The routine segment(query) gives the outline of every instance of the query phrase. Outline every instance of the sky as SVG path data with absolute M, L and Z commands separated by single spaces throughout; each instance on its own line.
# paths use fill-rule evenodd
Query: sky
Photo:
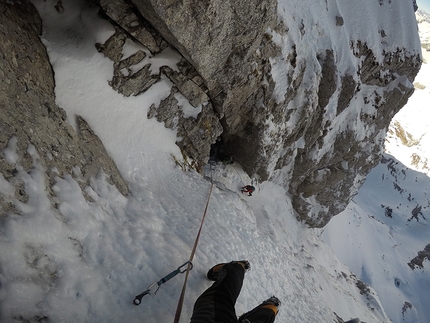
M 0 193 L 15 204 L 19 212 L 2 219 L 0 234 L 0 321 L 42 321 L 46 318 L 53 322 L 135 322 L 156 323 L 172 321 L 183 280 L 181 274 L 163 285 L 155 296 L 146 296 L 138 307 L 131 303 L 135 296 L 188 260 L 213 178 L 214 184 L 205 223 L 188 284 L 181 323 L 189 322 L 194 301 L 210 284 L 203 276 L 215 263 L 246 259 L 252 264 L 236 307 L 239 315 L 275 294 L 283 303 L 276 322 L 332 322 L 335 313 L 345 320 L 357 317 L 366 322 L 401 322 L 403 301 L 409 301 L 418 308 L 406 309 L 406 322 L 416 323 L 426 314 L 415 300 L 428 295 L 428 270 L 418 271 L 422 280 L 413 279 L 414 272 L 404 268 L 393 270 L 404 259 L 418 251 L 413 242 L 415 231 L 408 229 L 400 219 L 393 227 L 380 212 L 375 222 L 370 213 L 381 209 L 379 201 L 367 206 L 375 195 L 371 187 L 393 187 L 379 179 L 386 176 L 382 166 L 375 171 L 366 189 L 331 226 L 324 230 L 312 230 L 297 222 L 291 202 L 285 189 L 269 182 L 259 184 L 253 198 L 240 194 L 239 188 L 251 180 L 238 165 L 218 165 L 212 173 L 206 166 L 204 176 L 193 171 L 184 171 L 174 163 L 172 155 L 181 161 L 181 153 L 176 145 L 176 133 L 154 119 L 146 119 L 150 104 L 157 104 L 170 93 L 172 84 L 164 79 L 140 96 L 126 98 L 113 91 L 107 83 L 112 76 L 112 62 L 95 50 L 94 42 L 103 42 L 115 31 L 111 24 L 97 16 L 97 8 L 87 8 L 85 2 L 65 2 L 65 15 L 59 15 L 54 8 L 56 1 L 34 1 L 44 21 L 43 41 L 47 49 L 55 72 L 57 104 L 66 110 L 70 124 L 76 114 L 82 115 L 102 141 L 130 185 L 131 195 L 124 197 L 102 177 L 93 179 L 83 193 L 73 176 L 58 177 L 52 189 L 56 196 L 55 209 L 45 188 L 44 170 L 34 148 L 27 149 L 34 162 L 34 169 L 28 173 L 24 171 L 16 154 L 17 140 L 10 140 L 5 156 L 8 162 L 16 164 L 18 183 L 23 183 L 29 199 L 25 204 L 13 199 L 16 188 L 0 174 Z M 372 284 L 384 295 L 382 300 L 371 288 L 368 295 L 362 295 L 356 285 L 357 277 Z M 178 54 L 168 50 L 162 53 L 164 63 L 173 66 L 178 60 Z M 135 44 L 126 44 L 124 50 L 125 57 L 137 49 L 148 50 Z M 309 2 L 299 0 L 296 5 L 302 13 L 309 7 Z M 425 236 L 425 227 L 422 222 L 414 225 Z M 381 259 L 384 254 L 384 272 L 377 272 Z M 403 204 L 405 208 L 413 205 L 407 195 Z M 407 179 L 416 184 L 416 176 L 413 172 Z M 393 248 L 392 236 L 402 240 Z M 393 203 L 387 191 L 385 204 Z M 148 59 L 152 62 L 158 59 L 148 53 Z M 88 34 L 87 23 L 95 29 Z M 396 155 L 394 144 L 390 153 Z M 424 292 L 416 285 L 421 282 Z M 353 269 L 351 274 L 345 263 Z
M 430 14 L 430 0 L 417 0 L 417 4 L 420 10 L 421 9 L 425 11 Z

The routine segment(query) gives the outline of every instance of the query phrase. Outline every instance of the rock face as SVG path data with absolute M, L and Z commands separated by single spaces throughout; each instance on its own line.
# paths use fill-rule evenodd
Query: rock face
M 429 260 L 430 260 L 430 244 L 429 244 L 427 245 L 426 245 L 423 251 L 419 251 L 417 256 L 411 260 L 408 264 L 411 269 L 420 268 L 424 268 L 423 263 L 426 259 Z
M 1 2 L 2 22 L 0 26 L 0 44 L 2 56 L 0 63 L 0 168 L 5 179 L 19 188 L 21 183 L 16 183 L 15 176 L 19 170 L 30 171 L 34 166 L 35 158 L 46 170 L 46 186 L 49 191 L 57 176 L 72 173 L 83 187 L 87 185 L 90 177 L 96 176 L 102 171 L 110 182 L 116 185 L 121 193 L 128 194 L 128 187 L 100 141 L 83 118 L 77 117 L 77 133 L 66 121 L 65 112 L 55 104 L 53 72 L 44 46 L 39 37 L 42 31 L 42 23 L 37 11 L 29 1 L 12 2 Z M 13 204 L 0 196 L 0 209 L 3 214 L 11 210 Z M 15 196 L 18 200 L 26 200 L 24 190 L 17 189 Z
M 276 109 L 271 100 L 274 84 L 270 79 L 263 85 L 266 75 L 270 74 L 270 66 L 269 58 L 277 55 L 280 51 L 265 32 L 268 28 L 276 25 L 276 2 L 252 0 L 240 1 L 228 0 L 225 1 L 133 1 L 135 8 L 162 36 L 165 40 L 178 50 L 195 69 L 203 81 L 203 89 L 207 94 L 223 128 L 223 136 L 228 145 L 227 149 L 233 151 L 236 158 L 250 174 L 257 174 L 264 180 L 270 178 L 265 166 L 259 167 L 258 162 L 261 158 L 261 145 L 259 137 L 267 115 L 259 109 L 263 103 L 268 105 L 267 111 Z M 107 0 L 102 2 L 113 2 Z
M 200 120 L 194 122 L 182 117 L 177 124 L 172 123 L 181 113 L 173 93 L 158 107 L 153 107 L 149 115 L 182 132 L 183 141 L 178 144 L 186 155 L 201 165 L 207 162 L 209 147 L 220 133 L 224 140 L 225 147 L 252 178 L 260 181 L 271 180 L 286 187 L 291 195 L 298 219 L 314 227 L 322 227 L 335 215 L 343 210 L 357 192 L 367 174 L 379 161 L 383 147 L 383 140 L 391 118 L 407 101 L 413 91 L 412 82 L 421 65 L 420 49 L 395 47 L 390 42 L 389 31 L 369 29 L 369 34 L 378 33 L 379 40 L 371 42 L 365 40 L 335 39 L 317 25 L 323 22 L 304 12 L 294 12 L 289 24 L 279 20 L 277 1 L 236 0 L 216 1 L 188 0 L 100 0 L 101 7 L 119 29 L 148 48 L 151 53 L 156 53 L 168 44 L 178 50 L 183 57 L 180 73 L 162 67 L 158 76 L 150 75 L 141 85 L 164 74 L 176 85 L 175 91 L 186 97 L 195 108 L 204 106 Z M 348 19 L 337 12 L 327 29 L 346 33 L 351 30 Z M 413 3 L 407 1 L 400 10 L 413 15 Z M 409 36 L 405 38 L 418 39 L 417 29 L 403 30 Z M 393 4 L 379 0 L 380 9 Z M 325 21 L 330 21 L 329 8 L 327 2 Z M 305 43 L 318 43 L 311 50 Z M 114 78 L 111 85 L 115 88 L 119 83 Z M 130 90 L 125 95 L 138 93 Z M 389 15 L 389 7 L 384 14 Z M 132 81 L 133 75 L 127 77 Z
M 345 15 L 348 4 L 335 2 L 320 4 L 318 11 L 302 12 L 303 5 L 283 8 L 284 2 L 253 0 L 238 1 L 176 0 L 99 0 L 101 11 L 115 26 L 116 32 L 103 44 L 94 44 L 98 50 L 113 61 L 114 73 L 109 83 L 113 89 L 126 96 L 142 94 L 161 79 L 169 79 L 173 85 L 170 95 L 157 106 L 152 106 L 148 114 L 178 132 L 178 146 L 196 169 L 207 163 L 211 146 L 221 135 L 225 148 L 255 181 L 270 180 L 288 188 L 298 219 L 314 227 L 322 227 L 335 215 L 343 210 L 357 192 L 367 174 L 379 161 L 387 128 L 392 117 L 406 102 L 413 91 L 413 80 L 420 67 L 421 55 L 414 41 L 404 48 L 393 41 L 393 30 L 383 24 L 375 31 L 369 23 L 366 40 L 351 36 L 356 22 L 352 15 Z M 7 147 L 16 149 L 20 163 L 27 171 L 31 166 L 31 158 L 26 152 L 30 144 L 35 147 L 48 172 L 48 178 L 52 183 L 54 176 L 79 169 L 83 184 L 101 168 L 125 195 L 128 189 L 100 142 L 83 119 L 78 118 L 78 134 L 66 124 L 64 113 L 54 103 L 52 71 L 44 48 L 38 37 L 41 26 L 40 19 L 28 1 L 1 4 L 7 23 L 2 25 L 1 39 L 3 59 L 0 63 L 2 102 L 0 140 L 3 150 Z M 358 1 L 372 21 L 387 21 L 413 15 L 413 2 L 395 3 L 380 0 L 377 4 Z M 175 48 L 183 57 L 175 68 L 165 66 L 156 71 L 144 64 L 146 55 L 156 55 L 169 48 Z M 122 51 L 126 41 L 137 42 L 147 47 L 124 59 Z M 16 161 L 5 155 L 0 162 L 8 180 L 12 180 Z M 404 27 L 402 41 L 418 39 L 416 26 L 395 21 Z M 67 14 L 59 1 L 56 7 L 58 11 Z M 391 17 L 390 12 L 404 12 L 400 17 Z

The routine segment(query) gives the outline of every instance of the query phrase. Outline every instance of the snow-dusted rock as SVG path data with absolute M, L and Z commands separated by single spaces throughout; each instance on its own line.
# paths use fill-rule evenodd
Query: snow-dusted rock
M 103 44 L 96 44 L 97 49 L 113 60 L 114 72 L 110 85 L 125 96 L 139 95 L 164 78 L 168 78 L 174 85 L 171 96 L 148 113 L 178 132 L 178 143 L 185 155 L 193 160 L 196 166 L 207 162 L 211 145 L 221 133 L 227 149 L 253 179 L 260 181 L 271 180 L 286 187 L 291 195 L 298 219 L 314 227 L 324 226 L 332 217 L 344 209 L 363 182 L 367 174 L 379 161 L 386 131 L 392 117 L 407 101 L 413 90 L 413 80 L 420 67 L 421 57 L 412 2 L 389 2 L 343 1 L 318 4 L 304 2 L 240 1 L 204 2 L 200 1 L 104 0 L 99 3 L 108 17 L 117 25 L 116 32 Z M 155 70 L 147 61 L 147 55 L 155 55 L 166 49 L 167 43 L 177 49 L 183 58 L 176 68 L 166 67 Z M 126 45 L 135 41 L 148 47 L 148 52 L 139 51 L 131 55 L 124 55 Z M 362 12 L 366 17 L 366 24 L 355 12 Z M 60 14 L 67 15 L 63 7 Z
M 84 188 L 91 177 L 95 177 L 103 170 L 111 182 L 113 182 L 123 194 L 128 195 L 128 185 L 122 178 L 99 138 L 95 135 L 86 121 L 79 116 L 76 121 L 76 132 L 66 121 L 66 113 L 55 102 L 53 73 L 45 47 L 41 42 L 42 22 L 35 7 L 27 1 L 10 3 L 1 2 L 2 20 L 0 34 L 0 46 L 3 57 L 0 61 L 0 100 L 1 104 L 0 115 L 0 171 L 8 181 L 21 187 L 15 176 L 22 167 L 26 172 L 34 167 L 35 158 L 46 170 L 48 191 L 56 177 L 66 174 L 74 174 Z M 0 197 L 0 210 L 7 212 L 11 210 L 10 200 Z M 22 189 L 17 189 L 14 197 L 25 202 L 28 198 Z
M 192 171 L 184 172 L 173 164 L 172 156 L 182 165 L 181 154 L 174 142 L 192 133 L 193 145 L 203 152 L 209 141 L 199 129 L 219 122 L 212 108 L 212 102 L 223 97 L 212 98 L 196 69 L 176 55 L 172 65 L 172 50 L 167 48 L 149 60 L 170 65 L 161 69 L 160 81 L 138 96 L 122 96 L 111 90 L 107 84 L 112 76 L 112 63 L 95 50 L 95 42 L 104 43 L 115 31 L 111 24 L 99 17 L 94 2 L 72 1 L 35 1 L 44 25 L 43 39 L 55 73 L 57 104 L 67 111 L 68 121 L 75 125 L 74 115 L 83 115 L 103 142 L 129 184 L 131 193 L 126 198 L 102 178 L 92 178 L 90 185 L 83 185 L 77 170 L 61 172 L 54 183 L 45 183 L 46 172 L 57 172 L 52 163 L 46 163 L 42 144 L 37 150 L 28 145 L 24 159 L 17 135 L 12 137 L 2 151 L 2 157 L 7 164 L 0 174 L 1 204 L 15 209 L 2 219 L 0 246 L 0 321 L 42 321 L 141 322 L 143 312 L 147 323 L 170 321 L 180 292 L 180 279 L 173 280 L 164 286 L 156 298 L 145 299 L 138 309 L 132 305 L 133 296 L 155 280 L 181 264 L 190 251 L 210 185 L 208 180 Z M 356 279 L 319 239 L 320 230 L 309 230 L 295 220 L 291 200 L 284 189 L 274 182 L 285 183 L 299 164 L 287 164 L 281 172 L 269 163 L 272 182 L 257 183 L 254 197 L 238 196 L 237 191 L 242 183 L 252 181 L 236 164 L 216 168 L 210 175 L 214 183 L 206 222 L 184 305 L 183 321 L 190 317 L 194 301 L 208 285 L 203 274 L 215 263 L 239 259 L 251 259 L 253 269 L 248 275 L 237 307 L 238 313 L 251 308 L 271 293 L 279 296 L 287 310 L 279 313 L 277 321 L 311 322 L 346 321 L 356 317 L 366 322 L 389 322 L 391 317 L 403 316 L 403 321 L 416 322 L 427 304 L 417 301 L 410 288 L 420 282 L 425 297 L 425 284 L 399 272 L 411 271 L 405 264 L 425 245 L 416 248 L 408 243 L 398 243 L 396 235 L 401 232 L 390 223 L 385 229 L 378 220 L 363 226 L 376 209 L 390 221 L 401 213 L 416 216 L 409 224 L 416 226 L 425 242 L 423 226 L 425 204 L 417 202 L 415 192 L 426 195 L 422 179 L 398 173 L 409 182 L 396 188 L 398 194 L 384 194 L 381 186 L 369 184 L 373 189 L 361 198 L 362 211 L 357 206 L 348 221 L 353 226 L 337 225 L 337 232 L 330 235 L 336 246 L 345 246 L 347 257 L 355 261 L 352 267 L 370 254 L 376 257 L 358 267 Z M 290 138 L 301 115 L 331 123 L 335 128 L 326 132 L 319 151 L 331 158 L 331 144 L 339 131 L 351 130 L 332 150 L 344 154 L 365 123 L 351 115 L 351 107 L 370 124 L 374 116 L 372 104 L 358 105 L 356 95 L 366 87 L 369 94 L 380 86 L 368 72 L 357 74 L 347 62 L 381 58 L 376 46 L 359 46 L 358 39 L 368 39 L 372 45 L 383 35 L 402 34 L 400 29 L 386 28 L 386 15 L 380 14 L 392 1 L 380 1 L 373 5 L 374 15 L 357 2 L 340 1 L 338 10 L 326 1 L 327 9 L 314 2 L 289 0 L 284 12 L 309 12 L 302 21 L 286 20 L 275 30 L 268 30 L 267 45 L 275 48 L 268 64 L 266 89 L 272 87 L 274 98 L 271 107 L 278 107 L 275 118 L 270 116 L 263 133 L 270 155 L 284 156 L 289 153 L 273 143 L 284 144 L 278 130 L 285 121 L 285 138 Z M 132 75 L 147 63 L 150 52 L 126 38 L 119 56 L 118 70 L 123 76 Z M 306 129 L 297 131 L 308 135 L 291 140 L 289 151 L 305 150 L 311 140 L 319 141 L 321 134 L 311 129 L 305 117 L 299 121 Z M 357 37 L 352 30 L 360 30 L 363 15 L 370 19 L 365 24 L 379 27 L 375 15 L 380 18 L 383 32 Z M 45 124 L 59 132 L 37 128 L 38 132 L 63 140 L 62 124 Z M 93 147 L 91 130 L 78 120 L 77 124 L 86 146 Z M 377 95 L 368 95 L 366 101 L 379 104 L 385 93 L 376 89 Z M 68 165 L 68 150 L 60 150 L 61 164 Z M 302 107 L 297 103 L 311 102 L 317 96 L 319 105 Z M 396 25 L 410 26 L 410 21 L 396 17 Z M 151 75 L 157 74 L 162 64 L 151 64 Z M 30 91 L 20 93 L 23 98 L 39 90 L 31 84 Z M 351 47 L 343 47 L 342 37 L 352 38 Z M 6 51 L 3 57 L 13 65 L 13 56 Z M 378 296 L 367 283 L 379 284 Z M 164 128 L 155 118 L 173 127 L 176 131 Z M 282 57 L 286 57 L 293 70 L 283 65 Z M 348 162 L 338 162 L 342 169 L 348 170 Z M 363 14 L 354 20 L 352 9 Z M 30 111 L 38 105 L 25 101 Z M 290 102 L 286 108 L 276 100 Z M 320 175 L 323 181 L 327 170 L 322 169 Z M 6 84 L 15 78 L 1 78 Z M 264 91 L 259 91 L 260 99 L 265 100 Z M 395 5 L 390 14 L 399 14 Z M 390 316 L 385 313 L 384 307 L 390 307 Z M 7 1 L 8 5 L 27 3 Z M 39 80 L 32 74 L 26 80 Z M 406 43 L 405 36 L 398 36 L 402 43 Z M 21 70 L 25 72 L 28 66 L 20 64 Z M 91 165 L 98 167 L 98 161 L 93 159 Z M 319 14 L 325 10 L 331 14 L 326 16 Z M 34 50 L 29 57 L 35 63 Z M 400 84 L 386 86 L 387 91 Z M 8 165 L 15 167 L 11 176 Z M 384 181 L 387 187 L 396 182 Z M 409 251 L 399 256 L 400 249 Z M 263 114 L 253 116 L 265 120 Z M 422 269 L 413 271 L 418 277 Z M 23 80 L 18 72 L 16 80 Z M 41 77 L 50 76 L 43 71 Z M 370 68 L 372 74 L 379 70 Z
M 220 2 L 139 0 L 129 1 L 127 10 L 122 0 L 106 1 L 101 2 L 108 15 L 119 24 L 128 24 L 127 19 L 120 19 L 113 12 L 137 10 L 165 40 L 178 50 L 202 78 L 212 105 L 223 127 L 223 137 L 228 149 L 249 175 L 260 181 L 270 180 L 281 183 L 289 189 L 299 218 L 312 226 L 324 226 L 330 218 L 344 209 L 363 182 L 367 174 L 379 161 L 386 130 L 392 117 L 402 107 L 413 92 L 412 82 L 422 64 L 412 2 L 395 3 L 382 1 L 372 4 L 365 1 L 347 1 L 326 3 L 320 5 L 279 1 L 224 1 Z M 191 155 L 204 163 L 207 157 L 201 153 Z M 357 11 L 366 16 L 366 21 L 357 18 Z M 205 138 L 213 141 L 214 134 Z

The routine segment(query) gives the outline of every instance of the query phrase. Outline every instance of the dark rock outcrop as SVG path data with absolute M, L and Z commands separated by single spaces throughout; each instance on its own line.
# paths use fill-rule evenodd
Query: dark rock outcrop
M 409 262 L 408 265 L 411 269 L 422 268 L 424 267 L 424 264 L 425 260 L 430 261 L 430 244 L 429 244 L 425 246 L 424 250 L 418 252 L 418 255 Z
M 114 34 L 103 44 L 95 44 L 97 50 L 113 61 L 114 73 L 113 78 L 109 83 L 112 88 L 125 96 L 138 95 L 144 92 L 160 80 L 163 74 L 174 84 L 170 96 L 161 102 L 159 107 L 152 105 L 147 118 L 156 116 L 158 121 L 163 122 L 167 128 L 178 130 L 178 136 L 182 139 L 176 143 L 190 162 L 196 169 L 200 169 L 206 163 L 209 156 L 211 146 L 222 133 L 222 127 L 207 93 L 208 91 L 202 79 L 193 66 L 183 59 L 177 64 L 178 71 L 163 65 L 155 75 L 149 62 L 137 71 L 133 71 L 133 67 L 139 64 L 146 56 L 145 52 L 140 50 L 123 60 L 122 50 L 127 38 L 130 39 L 131 35 L 122 29 L 123 19 L 129 19 L 128 13 L 132 12 L 131 8 L 122 3 L 118 3 L 118 11 L 122 12 L 125 17 L 114 13 L 114 1 L 102 1 L 103 7 L 111 19 L 117 19 L 121 25 L 117 25 Z M 182 95 L 191 106 L 192 113 L 185 114 L 175 95 Z M 159 49 L 164 49 L 168 46 L 157 33 L 152 30 L 153 38 L 159 40 Z M 141 44 L 151 47 L 152 39 L 140 39 Z M 142 23 L 143 27 L 148 23 Z M 136 19 L 138 17 L 131 15 Z
M 28 0 L 12 2 L 1 2 L 2 22 L 0 26 L 0 45 L 1 49 L 0 70 L 0 169 L 5 179 L 17 187 L 15 198 L 25 200 L 25 191 L 19 189 L 21 183 L 16 183 L 15 176 L 20 168 L 28 172 L 34 167 L 34 154 L 29 153 L 32 146 L 39 157 L 38 161 L 46 171 L 47 176 L 45 180 L 48 192 L 55 181 L 55 177 L 73 173 L 82 187 L 88 185 L 89 179 L 103 172 L 111 183 L 115 184 L 121 193 L 125 195 L 129 193 L 127 184 L 121 176 L 116 166 L 107 153 L 98 137 L 94 133 L 82 117 L 77 118 L 77 132 L 66 121 L 65 112 L 55 104 L 53 71 L 45 48 L 40 39 L 42 31 L 42 23 L 37 11 Z M 6 212 L 13 210 L 12 203 L 6 200 L 0 200 L 0 209 Z M 5 151 L 12 151 L 8 156 Z
M 197 117 L 185 117 L 182 109 L 179 105 L 178 99 L 175 97 L 178 93 L 176 88 L 172 88 L 171 94 L 166 99 L 162 100 L 159 106 L 152 105 L 148 113 L 148 118 L 156 117 L 159 122 L 163 122 L 167 128 L 176 129 L 178 134 L 183 139 L 176 144 L 180 147 L 186 158 L 192 158 L 188 163 L 199 170 L 203 165 L 198 163 L 201 152 L 208 156 L 210 153 L 210 146 L 207 142 L 213 142 L 222 132 L 222 128 L 213 112 L 213 106 L 209 103 L 201 108 L 203 109 L 199 112 Z

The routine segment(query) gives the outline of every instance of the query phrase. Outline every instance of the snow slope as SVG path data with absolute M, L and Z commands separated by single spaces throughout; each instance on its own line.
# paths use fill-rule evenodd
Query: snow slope
M 407 168 L 391 156 L 386 155 L 384 161 L 371 172 L 359 193 L 345 211 L 334 218 L 324 230 L 323 238 L 331 247 L 337 256 L 359 277 L 376 290 L 387 313 L 394 322 L 428 322 L 430 295 L 428 291 L 430 284 L 430 270 L 428 262 L 424 262 L 423 267 L 412 270 L 408 264 L 429 242 L 429 229 L 427 220 L 429 215 L 429 204 L 428 192 L 430 185 L 430 180 L 426 175 Z M 411 304 L 412 308 L 408 309 L 407 303 Z
M 206 167 L 206 177 L 185 169 L 180 151 L 174 143 L 177 139 L 176 134 L 153 119 L 147 120 L 149 105 L 158 103 L 169 94 L 172 84 L 165 78 L 141 96 L 125 98 L 113 91 L 107 83 L 112 74 L 112 63 L 95 50 L 94 43 L 105 41 L 113 32 L 113 26 L 97 16 L 97 7 L 89 7 L 85 2 L 63 1 L 67 15 L 59 15 L 54 8 L 55 1 L 34 0 L 44 22 L 43 40 L 48 50 L 55 73 L 57 104 L 66 110 L 72 125 L 76 114 L 82 115 L 102 141 L 130 185 L 131 195 L 125 198 L 101 176 L 92 180 L 91 185 L 82 192 L 75 177 L 58 178 L 53 188 L 56 198 L 53 206 L 45 189 L 45 176 L 34 147 L 27 148 L 34 161 L 34 168 L 28 173 L 23 171 L 16 153 L 16 140 L 11 140 L 5 154 L 8 161 L 17 165 L 17 177 L 23 181 L 29 199 L 26 204 L 15 200 L 19 214 L 10 214 L 0 219 L 0 322 L 172 322 L 184 276 L 178 276 L 162 286 L 155 297 L 145 296 L 140 306 L 134 306 L 131 300 L 149 286 L 188 260 L 200 222 L 213 178 L 214 184 L 206 220 L 190 276 L 181 322 L 189 321 L 194 301 L 210 284 L 203 275 L 215 263 L 247 258 L 252 264 L 236 307 L 239 315 L 273 294 L 280 298 L 283 304 L 276 322 L 333 322 L 335 313 L 345 320 L 358 317 L 367 322 L 390 322 L 383 306 L 391 301 L 380 299 L 370 288 L 365 295 L 357 286 L 357 280 L 319 237 L 321 231 L 308 229 L 296 221 L 290 201 L 285 190 L 271 183 L 255 184 L 257 191 L 252 198 L 238 194 L 240 186 L 251 182 L 238 165 L 219 166 L 212 172 Z M 173 65 L 179 58 L 177 53 L 168 50 L 156 57 L 148 56 L 155 68 L 161 64 Z M 15 187 L 0 175 L 0 193 L 14 199 Z M 137 44 L 127 44 L 125 57 L 137 49 Z M 365 259 L 350 252 L 340 260 Z M 336 240 L 337 244 L 347 245 L 350 235 Z M 348 220 L 338 227 L 348 233 L 350 229 Z M 352 211 L 354 203 L 346 214 L 363 214 L 364 210 Z M 381 265 L 373 257 L 365 263 Z M 386 278 L 387 284 L 394 284 L 392 278 Z M 305 4 L 297 2 L 296 6 L 303 8 Z M 368 277 L 356 271 L 357 276 Z

